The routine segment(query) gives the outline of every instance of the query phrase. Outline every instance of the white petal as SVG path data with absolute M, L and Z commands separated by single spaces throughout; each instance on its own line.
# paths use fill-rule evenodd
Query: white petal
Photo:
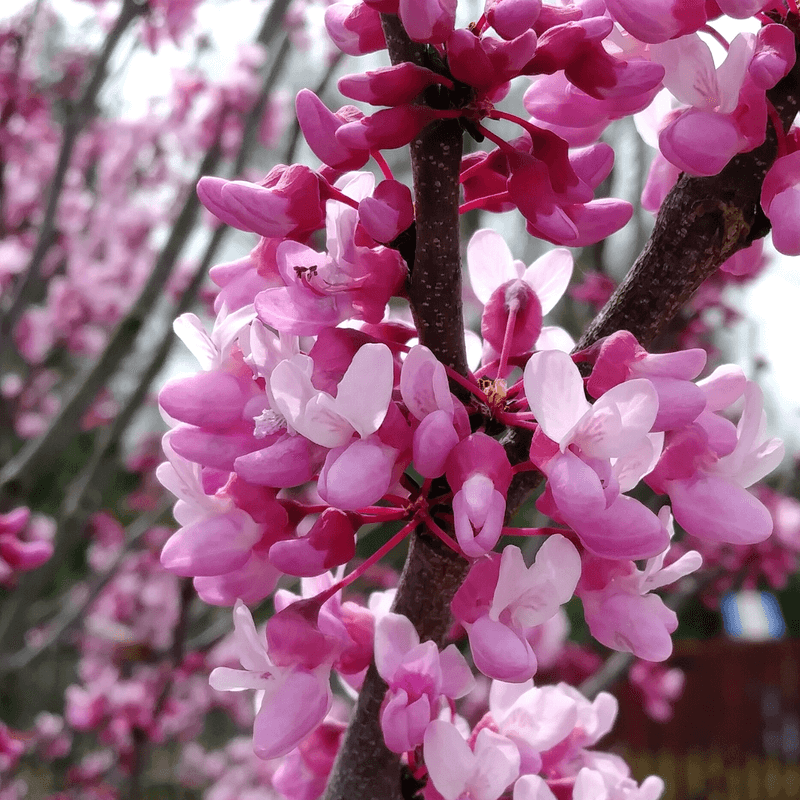
M 554 350 L 538 352 L 532 355 L 524 368 L 524 387 L 529 406 L 542 430 L 553 441 L 562 444 L 565 437 L 591 406 L 585 396 L 583 382 L 577 367 L 566 353 Z
M 565 248 L 557 248 L 548 252 L 532 263 L 524 273 L 523 278 L 535 291 L 542 307 L 542 313 L 546 314 L 554 307 L 565 292 L 569 284 L 573 272 L 574 262 L 571 252 Z
M 503 284 L 518 277 L 510 250 L 502 236 L 492 229 L 481 229 L 472 236 L 467 249 L 467 263 L 471 286 L 477 298 L 485 305 L 495 290 Z

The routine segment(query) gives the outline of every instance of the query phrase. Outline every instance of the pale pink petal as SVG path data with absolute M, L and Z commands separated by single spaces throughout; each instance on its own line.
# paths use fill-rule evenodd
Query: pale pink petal
M 252 546 L 258 542 L 262 535 L 262 528 L 256 525 L 247 513 L 239 509 L 233 509 L 227 513 L 206 518 L 180 529 L 170 537 L 162 549 L 161 563 L 164 568 L 175 574 L 187 577 L 218 575 L 243 567 L 249 557 Z
M 257 633 L 251 612 L 240 599 L 235 605 L 233 611 L 234 630 L 239 659 L 245 669 L 261 673 L 271 671 L 272 665 L 266 651 L 266 637 Z
M 423 420 L 426 416 L 438 410 L 444 410 L 452 415 L 453 403 L 444 366 L 438 362 L 429 349 L 421 345 L 415 345 L 408 353 L 403 363 L 400 380 L 400 391 L 404 402 L 410 413 L 419 420 Z
M 408 618 L 402 615 L 391 612 L 385 615 L 377 621 L 375 629 L 375 662 L 378 672 L 385 681 L 390 682 L 402 662 L 405 655 L 420 643 L 419 636 L 413 624 Z
M 432 784 L 445 800 L 457 800 L 467 788 L 470 779 L 476 767 L 476 759 L 465 740 L 453 725 L 441 720 L 433 720 L 427 728 L 424 737 L 424 758 Z
M 573 272 L 574 262 L 571 252 L 565 248 L 555 248 L 542 256 L 530 265 L 523 275 L 523 279 L 534 289 L 541 304 L 543 314 L 547 314 L 555 306 L 566 290 Z
M 524 775 L 516 781 L 514 787 L 513 800 L 556 800 L 555 796 L 543 778 L 537 775 Z
M 710 48 L 697 34 L 691 34 L 650 46 L 651 59 L 664 66 L 666 71 L 663 81 L 664 85 L 681 103 L 698 108 L 711 110 L 719 105 L 720 91 L 717 80 L 717 73 Z
M 575 348 L 575 341 L 569 333 L 564 329 L 558 326 L 543 326 L 535 346 L 535 350 L 559 350 L 566 353 L 570 353 Z
M 470 648 L 475 666 L 484 674 L 493 679 L 508 682 L 518 683 L 529 680 L 535 673 L 537 668 L 536 657 L 528 641 L 502 623 L 493 621 L 487 616 L 482 616 L 469 629 Z
M 609 794 L 601 773 L 597 771 L 585 767 L 580 770 L 577 776 L 573 790 L 573 800 L 608 800 Z
M 529 406 L 542 430 L 549 438 L 558 443 L 562 443 L 568 433 L 590 407 L 585 397 L 583 381 L 578 370 L 568 354 L 558 351 L 541 351 L 532 355 L 524 368 L 524 387 Z
M 469 787 L 471 796 L 476 800 L 497 800 L 504 791 L 519 776 L 520 756 L 517 747 L 511 740 L 484 727 L 478 734 L 475 742 L 474 751 L 477 762 L 477 773 L 472 777 Z
M 253 745 L 256 755 L 264 759 L 272 759 L 286 754 L 294 748 L 323 721 L 332 704 L 332 696 L 327 678 L 323 679 L 314 674 L 300 670 L 290 672 L 281 685 L 272 686 L 266 691 L 255 720 L 253 736 Z
M 378 430 L 384 419 L 391 397 L 393 385 L 393 360 L 391 352 L 386 345 L 379 343 L 370 343 L 362 346 L 357 352 L 338 386 L 336 398 L 336 409 L 352 426 L 363 439 Z
M 380 719 L 384 740 L 388 749 L 398 754 L 412 750 L 422 743 L 425 731 L 431 720 L 431 709 L 429 695 L 423 694 L 416 700 L 410 703 L 407 694 L 402 688 L 391 694 L 389 702 L 382 709 Z
M 475 681 L 471 670 L 464 657 L 455 645 L 451 643 L 439 655 L 439 659 L 442 676 L 442 694 L 453 699 L 457 699 L 465 695 L 473 688 Z
M 366 440 L 354 440 L 351 444 L 329 451 L 319 477 L 317 489 L 321 497 L 332 506 L 344 510 L 355 510 L 375 503 L 386 493 L 392 481 L 393 470 L 398 451 L 383 444 L 378 437 L 374 435 Z
M 270 678 L 250 671 L 217 666 L 209 675 L 209 685 L 217 691 L 240 691 L 249 689 L 262 690 L 266 687 Z
M 471 286 L 478 300 L 485 305 L 495 290 L 505 283 L 519 277 L 510 249 L 501 235 L 492 229 L 481 229 L 472 236 L 467 248 L 467 263 Z
M 708 377 L 696 382 L 706 396 L 707 407 L 708 411 L 719 411 L 727 408 L 741 397 L 747 385 L 747 380 L 741 368 L 736 365 L 729 364 L 718 367 Z
M 592 411 L 581 420 L 570 437 L 571 441 L 577 443 L 586 454 L 596 458 L 618 457 L 641 445 L 641 440 L 650 431 L 658 413 L 658 395 L 652 383 L 645 379 L 635 379 L 617 385 L 600 397 L 592 407 Z

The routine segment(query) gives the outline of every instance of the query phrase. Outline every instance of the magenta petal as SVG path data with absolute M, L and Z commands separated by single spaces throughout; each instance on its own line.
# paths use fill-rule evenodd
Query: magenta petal
M 664 551 L 669 545 L 669 534 L 656 515 L 641 503 L 633 498 L 620 494 L 609 508 L 595 517 L 569 519 L 565 518 L 579 536 L 585 547 L 594 554 L 609 559 L 630 559 L 634 560 L 652 557 Z
M 431 719 L 430 701 L 427 695 L 423 694 L 417 700 L 410 703 L 407 693 L 400 689 L 390 695 L 390 699 L 381 712 L 381 725 L 386 745 L 392 752 L 401 753 L 412 750 L 422 743 L 425 730 Z
M 253 744 L 255 754 L 264 759 L 270 759 L 285 755 L 293 749 L 323 721 L 332 703 L 332 697 L 327 677 L 322 681 L 317 675 L 299 670 L 290 673 L 282 684 L 266 692 L 254 723 Z
M 677 115 L 659 134 L 659 147 L 663 155 L 675 166 L 693 176 L 709 176 L 718 174 L 740 149 L 740 137 L 734 122 L 730 116 L 692 108 Z
M 233 375 L 219 371 L 207 371 L 169 381 L 159 393 L 159 403 L 168 415 L 179 421 L 200 427 L 223 430 L 242 419 L 242 412 L 247 399 L 240 383 Z
M 668 489 L 675 520 L 689 533 L 710 542 L 725 542 L 738 545 L 759 543 L 769 537 L 772 531 L 773 523 L 770 513 L 756 497 L 735 483 L 714 475 L 707 475 L 694 480 L 669 482 Z
M 300 485 L 310 480 L 322 458 L 325 450 L 313 444 L 303 437 L 285 434 L 268 447 L 237 458 L 234 464 L 235 472 L 249 483 L 280 488 L 288 488 Z
M 469 629 L 470 647 L 476 667 L 484 674 L 492 679 L 515 683 L 520 683 L 529 679 L 535 674 L 537 667 L 536 657 L 527 641 L 502 623 L 493 621 L 487 616 L 482 616 Z
M 320 495 L 325 501 L 336 508 L 344 510 L 353 510 L 370 505 L 378 501 L 388 489 L 392 479 L 392 474 L 397 451 L 381 444 L 377 437 L 371 437 L 330 451 L 320 474 L 317 488 Z
M 415 431 L 413 439 L 413 457 L 414 465 L 423 477 L 432 479 L 444 474 L 446 461 L 451 451 L 459 442 L 459 437 L 454 427 L 452 415 L 440 410 L 427 416 Z
M 161 563 L 164 568 L 175 574 L 188 577 L 220 575 L 240 568 L 247 562 L 252 547 L 261 537 L 261 528 L 255 525 L 245 512 L 236 509 L 227 513 L 205 519 L 180 529 L 166 542 L 161 554 Z

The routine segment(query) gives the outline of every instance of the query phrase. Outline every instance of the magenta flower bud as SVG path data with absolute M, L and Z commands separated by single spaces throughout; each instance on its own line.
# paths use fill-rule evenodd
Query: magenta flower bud
M 349 55 L 361 55 L 385 49 L 386 44 L 380 20 L 380 12 L 361 2 L 354 4 L 339 2 L 329 6 L 325 13 L 325 23 L 328 33 L 336 46 L 343 52 Z
M 274 543 L 269 551 L 270 562 L 277 568 L 286 574 L 304 577 L 311 577 L 319 575 L 328 570 L 350 561 L 355 556 L 355 527 L 349 515 L 337 509 L 327 508 L 320 516 L 306 535 L 292 539 L 284 539 Z
M 761 28 L 757 35 L 755 51 L 748 67 L 750 76 L 759 88 L 766 90 L 772 88 L 786 75 L 793 66 L 796 60 L 795 43 L 795 38 L 790 29 L 781 24 L 768 24 Z
M 541 0 L 489 0 L 486 5 L 486 16 L 489 23 L 502 38 L 508 40 L 514 39 L 532 28 L 539 17 L 542 8 Z
M 235 460 L 240 456 L 263 447 L 266 440 L 254 437 L 252 424 L 243 423 L 224 432 L 209 431 L 189 425 L 181 425 L 173 429 L 171 444 L 177 454 L 190 461 L 204 466 L 222 470 L 233 471 Z
M 262 529 L 241 509 L 233 509 L 227 513 L 209 517 L 180 528 L 165 544 L 161 554 L 161 563 L 164 568 L 177 575 L 189 577 L 222 575 L 243 567 L 249 559 L 251 548 L 261 539 Z
M 336 138 L 339 143 L 347 148 L 372 150 L 393 149 L 406 145 L 430 122 L 436 118 L 435 111 L 426 107 L 413 105 L 401 105 L 381 110 L 365 118 L 342 126 L 336 133 Z
M 383 180 L 375 189 L 372 195 L 363 199 L 359 205 L 359 221 L 369 235 L 379 243 L 389 243 L 405 230 L 410 227 L 414 220 L 414 208 L 410 189 L 402 183 L 392 180 Z
M 359 74 L 343 76 L 338 83 L 339 91 L 347 97 L 374 105 L 393 106 L 411 103 L 426 87 L 436 84 L 442 84 L 452 88 L 453 84 L 449 79 L 433 71 L 409 62 L 403 62 L 399 64 Z
M 493 292 L 484 309 L 481 322 L 481 331 L 483 338 L 499 352 L 503 351 L 509 319 L 513 312 L 515 316 L 508 346 L 508 353 L 510 357 L 521 355 L 532 350 L 542 330 L 542 306 L 534 289 L 525 280 L 517 279 L 506 282 Z
M 237 474 L 249 483 L 278 488 L 288 488 L 301 485 L 310 480 L 324 457 L 325 449 L 300 436 L 291 436 L 287 434 L 280 437 L 268 447 L 241 455 L 235 459 L 234 468 Z
M 339 143 L 335 137 L 335 133 L 342 125 L 363 118 L 363 112 L 353 106 L 344 106 L 335 113 L 331 112 L 313 92 L 304 88 L 298 94 L 295 102 L 298 123 L 309 146 L 316 156 L 324 163 L 336 169 L 348 171 L 361 169 L 369 158 L 368 150 L 350 149 Z
M 244 181 L 229 181 L 214 177 L 202 177 L 198 184 L 197 194 L 203 204 L 218 218 L 237 229 L 253 232 L 266 237 L 305 239 L 312 233 L 325 226 L 325 215 L 326 185 L 320 176 L 307 167 L 300 165 L 278 165 L 272 169 L 260 185 Z
M 398 453 L 395 449 L 387 446 L 375 435 L 331 450 L 320 473 L 317 489 L 321 497 L 334 507 L 344 510 L 354 510 L 374 504 L 385 494 L 392 482 L 394 465 Z

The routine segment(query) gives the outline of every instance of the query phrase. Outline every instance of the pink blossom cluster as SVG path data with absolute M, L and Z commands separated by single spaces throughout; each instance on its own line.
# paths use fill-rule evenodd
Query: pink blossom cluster
M 387 688 L 379 719 L 385 742 L 424 781 L 427 799 L 575 796 L 657 797 L 662 787 L 655 778 L 637 787 L 619 760 L 585 751 L 606 731 L 614 712 L 604 695 L 592 704 L 564 686 L 532 688 L 544 628 L 577 596 L 594 640 L 652 663 L 669 658 L 677 617 L 656 592 L 700 568 L 700 552 L 672 547 L 673 523 L 707 545 L 757 546 L 771 536 L 773 516 L 749 488 L 779 465 L 784 446 L 766 433 L 761 391 L 737 366 L 720 366 L 706 375 L 705 350 L 652 354 L 623 330 L 570 357 L 573 339 L 544 319 L 567 289 L 574 266 L 568 247 L 594 243 L 627 223 L 632 209 L 618 200 L 594 200 L 594 191 L 612 170 L 613 150 L 596 139 L 610 121 L 646 109 L 663 85 L 690 106 L 661 129 L 660 150 L 684 171 L 706 158 L 688 143 L 711 125 L 728 145 L 715 151 L 714 174 L 734 156 L 762 143 L 767 122 L 766 93 L 795 63 L 790 30 L 772 22 L 757 36 L 734 39 L 727 62 L 716 72 L 697 33 L 714 13 L 705 3 L 675 17 L 669 3 L 642 16 L 633 4 L 592 2 L 562 6 L 498 0 L 468 29 L 456 29 L 454 3 L 370 1 L 330 6 L 325 21 L 337 46 L 353 55 L 385 47 L 380 15 L 397 15 L 411 39 L 439 55 L 430 68 L 406 62 L 340 80 L 342 94 L 383 109 L 368 115 L 351 105 L 332 113 L 307 89 L 297 97 L 298 121 L 322 168 L 278 165 L 260 182 L 202 178 L 197 194 L 218 220 L 261 237 L 249 256 L 211 271 L 219 290 L 210 331 L 194 314 L 179 318 L 175 330 L 198 359 L 202 371 L 167 383 L 158 400 L 170 429 L 158 478 L 175 494 L 178 529 L 163 548 L 165 568 L 192 580 L 200 596 L 211 605 L 233 605 L 241 668 L 219 667 L 210 676 L 215 689 L 259 691 L 253 746 L 260 757 L 302 760 L 304 742 L 319 731 L 332 708 L 331 676 L 357 691 L 371 659 Z M 466 376 L 448 369 L 396 314 L 411 264 L 403 243 L 415 220 L 411 190 L 395 179 L 380 151 L 403 146 L 436 120 L 454 119 L 497 146 L 462 159 L 462 210 L 521 211 L 529 233 L 558 246 L 526 268 L 494 230 L 478 230 L 466 247 L 470 284 L 481 309 L 479 344 Z M 450 607 L 469 643 L 469 659 L 454 645 L 421 640 L 414 626 L 376 594 L 364 605 L 342 600 L 342 590 L 419 525 L 469 560 L 470 568 Z M 538 472 L 545 484 L 536 506 L 552 523 L 538 528 L 508 527 L 508 488 L 521 472 Z M 472 666 L 495 683 L 488 716 L 469 733 L 455 712 L 474 685 Z M 365 526 L 393 520 L 405 523 L 389 541 L 346 574 Z M 532 123 L 495 107 L 517 76 L 538 76 L 525 100 Z M 302 578 L 302 594 L 274 593 L 275 613 L 259 631 L 247 607 L 272 595 L 283 574 Z M 664 717 L 678 687 L 656 675 L 638 675 L 654 714 Z M 497 426 L 531 436 L 527 457 L 513 464 L 496 436 Z M 485 126 L 494 119 L 520 125 L 523 136 L 506 143 Z M 372 156 L 384 175 L 380 182 L 362 169 Z M 647 486 L 670 506 L 643 502 Z M 760 11 L 732 3 L 726 11 L 744 16 Z M 752 271 L 747 261 L 728 267 L 733 275 Z M 501 543 L 502 535 L 515 535 L 522 546 Z

